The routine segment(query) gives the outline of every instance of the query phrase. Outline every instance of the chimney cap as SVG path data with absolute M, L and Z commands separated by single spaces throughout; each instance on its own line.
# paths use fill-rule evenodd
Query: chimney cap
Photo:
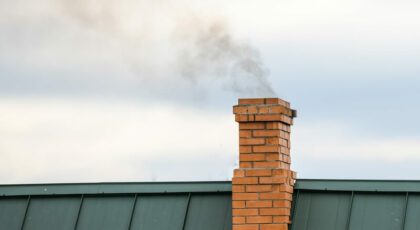
M 239 98 L 238 101 L 238 105 L 260 105 L 267 104 L 265 105 L 275 104 L 282 105 L 286 107 L 290 108 L 290 103 L 279 98 Z

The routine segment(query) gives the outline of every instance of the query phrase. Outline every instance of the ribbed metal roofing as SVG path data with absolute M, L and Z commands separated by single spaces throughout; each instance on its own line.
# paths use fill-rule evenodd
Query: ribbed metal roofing
M 361 180 L 300 180 L 296 185 L 293 217 L 293 224 L 290 229 L 294 230 L 420 230 L 420 181 L 383 181 Z
M 170 230 L 213 230 L 217 229 L 224 230 L 231 229 L 231 188 L 230 183 L 222 182 L 197 182 L 193 183 L 109 183 L 87 184 L 59 184 L 37 185 L 6 185 L 0 186 L 0 230 L 75 230 Z
M 131 229 L 152 230 L 231 230 L 231 182 L 178 182 L 176 183 L 115 183 L 69 184 L 17 185 L 0 185 L 0 230 L 50 230 L 84 229 L 93 230 L 127 230 Z M 420 229 L 420 181 L 382 181 L 360 180 L 298 180 L 295 189 L 291 230 L 409 230 Z

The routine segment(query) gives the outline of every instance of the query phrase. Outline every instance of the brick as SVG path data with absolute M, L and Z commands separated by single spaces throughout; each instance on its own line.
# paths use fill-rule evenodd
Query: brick
M 290 164 L 288 163 L 280 162 L 280 167 L 278 168 L 290 170 Z
M 284 126 L 279 122 L 266 122 L 265 126 L 267 128 L 265 129 L 269 129 L 282 130 L 280 129 Z
M 239 159 L 241 161 L 264 161 L 266 158 L 265 154 L 261 154 L 262 153 L 258 154 L 240 154 Z
M 282 146 L 280 148 L 280 152 L 283 154 L 289 155 L 290 153 L 290 149 L 286 147 Z
M 251 118 L 246 114 L 236 114 L 235 117 L 235 121 L 238 122 L 250 121 L 252 119 L 248 119 Z M 253 121 L 254 121 L 253 117 L 252 120 Z
M 284 177 L 288 177 L 289 175 L 290 170 L 289 172 L 289 170 L 279 169 L 273 169 L 273 175 Z
M 281 139 L 277 137 L 273 137 L 275 138 L 266 138 L 266 144 L 269 145 L 280 145 L 281 143 Z
M 234 177 L 244 177 L 245 175 L 245 170 L 239 169 L 235 169 L 234 172 Z
M 266 155 L 265 153 L 266 161 L 279 161 L 280 159 L 280 155 L 277 153 L 267 153 Z
M 263 129 L 265 128 L 265 124 L 262 122 L 253 122 L 251 123 L 240 123 L 239 125 L 239 129 L 242 130 L 250 130 L 259 129 Z
M 290 103 L 279 98 L 265 98 L 265 104 L 276 104 L 281 105 L 288 108 L 290 107 Z
M 258 215 L 258 209 L 232 209 L 232 215 L 235 216 L 254 216 Z
M 260 209 L 259 210 L 259 215 L 268 215 L 272 216 L 277 215 L 290 215 L 290 209 L 284 208 L 262 208 Z
M 248 106 L 233 106 L 233 113 L 236 114 L 246 114 L 248 110 Z
M 291 194 L 285 193 L 262 193 L 259 195 L 259 199 L 262 200 L 291 200 Z
M 273 188 L 273 192 L 274 191 L 280 192 L 293 193 L 293 187 L 289 185 L 285 184 L 281 184 L 279 185 L 275 185 L 278 187 Z
M 263 162 L 253 162 L 253 167 L 256 168 L 276 168 L 280 167 L 280 163 L 282 162 L 275 161 L 269 162 L 265 162 L 265 161 Z
M 289 216 L 274 216 L 273 219 L 273 223 L 287 223 L 287 224 L 291 223 Z
M 261 145 L 265 144 L 265 139 L 263 138 L 240 138 L 239 144 L 242 145 Z
M 280 130 L 255 130 L 251 133 L 253 133 L 253 136 L 258 137 L 280 137 Z
M 232 178 L 232 183 L 233 185 L 242 184 L 258 184 L 258 178 L 256 177 L 246 177 L 240 178 L 242 177 L 234 178 L 236 177 Z
M 246 218 L 244 217 L 237 216 L 239 217 L 232 217 L 232 223 L 235 224 L 242 224 L 246 223 Z
M 259 225 L 257 224 L 247 224 L 245 225 L 233 225 L 233 226 L 232 230 L 259 230 Z
M 292 116 L 292 110 L 286 107 L 279 105 L 275 106 L 271 106 L 270 108 L 270 112 L 273 113 L 277 113 L 284 114 L 290 117 Z
M 232 193 L 232 200 L 236 201 L 239 200 L 258 200 L 258 194 L 256 193 Z
M 240 146 L 239 148 L 239 152 L 242 153 L 252 153 L 252 146 Z
M 240 130 L 239 133 L 239 137 L 245 138 L 249 138 L 252 137 L 252 131 L 250 130 Z
M 283 121 L 283 116 L 280 114 L 258 114 L 256 115 L 255 116 L 255 120 L 258 121 Z
M 272 191 L 272 186 L 270 185 L 247 185 L 246 188 L 246 192 L 267 192 Z
M 233 113 L 236 114 L 255 114 L 259 111 L 258 110 L 256 106 L 234 106 L 233 109 Z
M 282 100 L 278 98 L 265 98 L 265 104 L 277 104 L 281 103 Z
M 240 192 L 245 192 L 245 185 L 232 185 L 232 192 L 237 192 L 235 193 Z
M 286 224 L 264 224 L 260 225 L 260 230 L 288 230 L 288 225 Z
M 273 203 L 273 207 L 280 207 L 287 208 L 291 208 L 291 201 L 285 200 L 274 200 Z
M 246 170 L 245 173 L 246 176 L 271 176 L 272 174 L 272 170 L 270 169 L 248 169 L 250 170 Z
M 268 208 L 273 207 L 272 201 L 246 201 L 246 207 L 249 208 Z
M 288 141 L 284 139 L 279 139 L 280 146 L 281 145 L 285 147 L 289 148 Z
M 240 162 L 239 164 L 240 168 L 252 168 L 253 166 L 254 165 L 250 162 Z
M 243 99 L 239 99 L 238 102 L 239 105 L 248 105 L 252 104 L 250 105 L 259 104 L 265 104 L 265 99 L 263 98 L 241 98 Z
M 271 216 L 250 216 L 246 217 L 246 223 L 272 223 L 273 221 Z
M 253 146 L 253 152 L 257 152 L 255 153 L 262 152 L 268 152 L 266 153 L 273 152 L 280 152 L 280 146 Z
M 246 206 L 246 205 L 245 201 L 232 201 L 232 208 L 245 208 Z
M 260 177 L 259 179 L 259 183 L 262 184 L 285 184 L 286 182 L 286 178 L 282 177 Z

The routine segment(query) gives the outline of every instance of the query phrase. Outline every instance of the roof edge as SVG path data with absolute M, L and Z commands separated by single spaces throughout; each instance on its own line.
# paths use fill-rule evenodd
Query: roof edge
M 295 189 L 300 190 L 340 191 L 350 191 L 381 192 L 420 192 L 420 180 L 351 180 L 347 179 L 347 180 L 334 179 L 330 180 L 324 179 L 298 179 L 295 185 Z
M 71 195 L 86 194 L 84 195 L 93 194 L 122 194 L 145 193 L 180 193 L 203 192 L 231 192 L 231 181 L 208 181 L 206 182 L 127 182 L 95 183 L 66 183 L 56 184 L 18 184 L 0 185 L 0 196 L 16 196 L 39 195 Z

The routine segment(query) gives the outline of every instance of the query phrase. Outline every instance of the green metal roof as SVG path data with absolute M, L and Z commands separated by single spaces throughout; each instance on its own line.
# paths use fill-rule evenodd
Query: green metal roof
M 231 182 L 222 182 L 120 183 L 63 184 L 0 185 L 0 230 L 46 230 L 50 229 L 59 230 L 73 229 L 104 230 L 134 229 L 153 230 L 231 230 Z M 334 180 L 301 180 L 297 181 L 295 188 L 291 230 L 405 230 L 420 229 L 420 181 Z
M 293 223 L 290 230 L 416 230 L 420 229 L 420 181 L 392 181 L 358 180 L 299 180 L 295 188 L 294 198 Z
M 213 230 L 217 229 L 224 230 L 231 229 L 231 187 L 230 182 L 181 182 L 177 183 L 106 183 L 84 184 L 49 184 L 27 185 L 0 185 L 0 230 L 62 230 L 109 230 L 184 230 Z

